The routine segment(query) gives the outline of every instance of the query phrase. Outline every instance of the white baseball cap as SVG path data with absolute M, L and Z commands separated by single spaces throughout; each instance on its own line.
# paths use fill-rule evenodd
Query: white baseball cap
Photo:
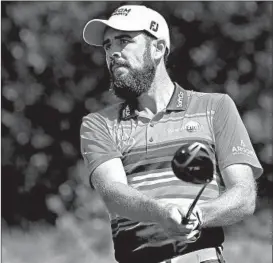
M 169 52 L 170 50 L 170 37 L 168 25 L 162 15 L 155 11 L 145 6 L 141 5 L 125 5 L 118 8 L 113 12 L 108 20 L 99 19 L 95 19 L 88 21 L 83 30 L 83 38 L 85 42 L 91 45 L 98 46 L 102 46 L 103 40 L 104 35 L 106 27 L 110 27 L 117 30 L 126 31 L 147 31 L 158 39 L 164 39 Z

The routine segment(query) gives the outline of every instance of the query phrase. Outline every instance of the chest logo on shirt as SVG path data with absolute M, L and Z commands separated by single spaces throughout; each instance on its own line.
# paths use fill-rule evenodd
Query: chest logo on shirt
M 190 122 L 186 123 L 185 128 L 186 131 L 191 132 L 196 132 L 201 130 L 202 126 L 199 122 L 195 121 L 188 121 Z

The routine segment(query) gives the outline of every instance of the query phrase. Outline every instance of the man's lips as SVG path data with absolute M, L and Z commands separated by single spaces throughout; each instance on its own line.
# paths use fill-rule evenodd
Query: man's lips
M 119 65 L 115 65 L 117 66 L 113 66 L 112 71 L 113 71 L 119 68 L 123 67 L 125 66 Z
M 112 72 L 117 69 L 122 67 L 126 68 L 128 66 L 121 64 L 114 64 L 112 65 L 111 66 L 111 72 Z

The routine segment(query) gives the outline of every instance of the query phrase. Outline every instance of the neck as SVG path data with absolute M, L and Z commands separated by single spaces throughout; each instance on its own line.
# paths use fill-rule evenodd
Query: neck
M 154 115 L 166 108 L 170 100 L 174 90 L 174 85 L 169 76 L 165 68 L 162 70 L 157 70 L 154 80 L 152 83 L 151 87 L 148 92 L 145 93 L 138 97 L 138 109 L 141 113 L 141 111 L 149 113 Z

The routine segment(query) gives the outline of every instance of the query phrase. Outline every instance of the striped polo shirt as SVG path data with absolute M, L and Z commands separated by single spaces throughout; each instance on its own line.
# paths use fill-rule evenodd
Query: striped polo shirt
M 166 109 L 158 113 L 151 119 L 137 111 L 136 105 L 130 105 L 122 103 L 108 107 L 98 112 L 89 114 L 83 118 L 81 129 L 81 151 L 91 176 L 93 171 L 102 163 L 113 158 L 121 158 L 127 177 L 128 184 L 149 197 L 170 203 L 176 203 L 190 205 L 200 189 L 200 185 L 184 182 L 176 178 L 171 168 L 171 161 L 178 148 L 187 142 L 200 142 L 209 146 L 214 164 L 214 177 L 203 193 L 199 202 L 206 202 L 219 196 L 225 187 L 221 175 L 221 170 L 232 164 L 241 163 L 248 164 L 253 168 L 256 178 L 262 174 L 262 168 L 253 149 L 249 136 L 233 101 L 228 95 L 215 93 L 203 93 L 185 90 L 176 83 L 174 92 Z M 201 237 L 195 243 L 181 244 L 175 240 L 168 237 L 160 226 L 150 222 L 137 222 L 128 218 L 110 215 L 113 240 L 116 260 L 122 263 L 157 262 L 193 251 L 208 247 L 220 246 L 224 240 L 223 228 L 219 227 L 202 229 Z

